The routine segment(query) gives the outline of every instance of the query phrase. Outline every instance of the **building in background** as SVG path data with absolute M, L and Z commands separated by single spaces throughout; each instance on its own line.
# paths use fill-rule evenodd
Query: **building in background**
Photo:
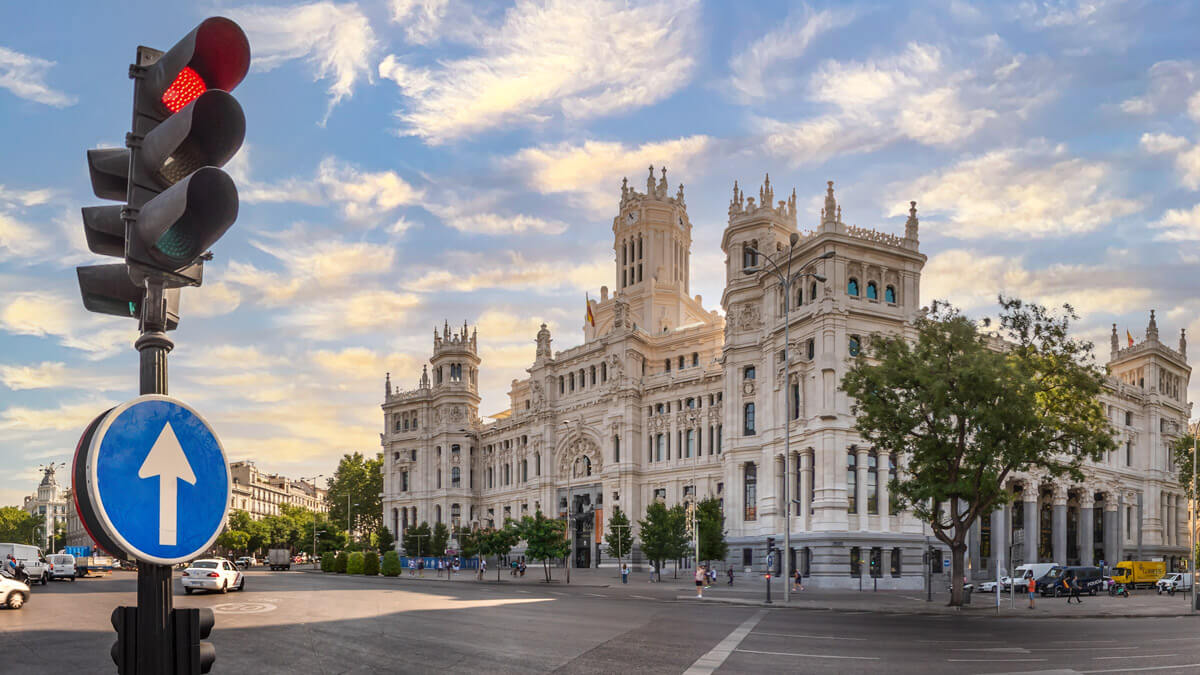
M 57 526 L 61 524 L 65 527 L 69 513 L 68 506 L 73 510 L 73 505 L 69 503 L 69 488 L 64 488 L 58 484 L 54 465 L 43 467 L 43 477 L 35 493 L 25 498 L 22 507 L 24 511 L 38 518 L 41 524 L 39 534 L 38 545 L 46 552 L 52 552 L 50 544 Z
M 280 507 L 285 504 L 325 514 L 328 510 L 326 499 L 327 490 L 307 481 L 260 472 L 252 461 L 239 461 L 229 464 L 233 483 L 231 508 L 247 512 L 255 520 L 281 513 Z
M 911 512 L 899 509 L 888 493 L 888 481 L 904 473 L 903 459 L 865 443 L 857 434 L 850 401 L 838 385 L 872 333 L 915 335 L 911 322 L 921 310 L 920 279 L 926 256 L 919 251 L 917 207 L 913 201 L 902 235 L 845 224 L 830 181 L 817 225 L 806 231 L 797 228 L 796 192 L 777 202 L 768 177 L 754 198 L 734 186 L 721 246 L 725 256 L 724 318 L 689 293 L 691 232 L 682 186 L 670 197 L 665 172 L 657 181 L 652 169 L 643 194 L 624 183 L 613 224 L 614 292 L 605 287 L 587 305 L 583 344 L 553 353 L 548 327 L 540 329 L 528 378 L 512 381 L 509 408 L 485 423 L 478 416 L 478 336 L 467 328 L 434 331 L 433 354 L 413 391 L 399 391 L 385 378 L 383 519 L 395 533 L 421 522 L 493 527 L 535 512 L 570 520 L 573 566 L 614 563 L 600 549 L 605 513 L 618 505 L 635 523 L 653 500 L 672 505 L 712 497 L 721 501 L 730 548 L 725 566 L 762 572 L 768 536 L 781 545 L 784 528 L 791 528 L 791 563 L 816 587 L 855 587 L 875 569 L 880 587 L 916 589 L 924 586 L 924 555 L 940 571 L 948 552 Z M 1087 565 L 1131 559 L 1159 559 L 1174 569 L 1187 551 L 1186 499 L 1176 479 L 1169 448 L 1190 417 L 1185 335 L 1175 349 L 1160 341 L 1153 311 L 1143 341 L 1122 348 L 1113 327 L 1108 386 L 1102 397 L 1121 450 L 1086 466 L 1082 484 L 1018 474 L 1007 482 L 1016 500 L 975 523 L 969 541 L 969 574 L 994 578 L 997 566 L 1042 561 Z M 778 277 L 756 269 L 769 266 L 763 255 L 797 275 L 804 264 L 831 250 L 836 255 L 811 267 L 827 279 L 797 278 L 787 299 Z M 784 322 L 791 335 L 788 363 L 784 363 Z M 784 428 L 790 428 L 790 462 L 784 456 Z M 790 505 L 782 499 L 784 480 L 789 486 Z M 635 548 L 632 563 L 644 563 Z

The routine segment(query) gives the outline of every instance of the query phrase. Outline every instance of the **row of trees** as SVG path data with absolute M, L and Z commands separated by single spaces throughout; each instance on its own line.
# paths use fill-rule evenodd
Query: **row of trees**
M 5 506 L 0 508 L 0 541 L 13 543 L 40 544 L 39 530 L 42 520 L 18 507 Z
M 246 511 L 236 510 L 231 511 L 226 528 L 217 539 L 216 545 L 235 553 L 246 555 L 259 554 L 274 546 L 284 546 L 298 552 L 303 551 L 318 555 L 325 551 L 334 551 L 350 549 L 387 551 L 392 548 L 394 538 L 385 527 L 352 543 L 347 533 L 325 514 L 317 513 L 308 509 L 284 504 L 280 506 L 281 514 L 254 520 Z M 314 533 L 316 540 L 316 549 L 314 552 Z
M 641 540 L 641 551 L 654 566 L 655 571 L 660 577 L 662 566 L 666 561 L 683 559 L 692 554 L 698 544 L 700 561 L 724 560 L 729 550 L 725 539 L 724 520 L 720 500 L 708 498 L 696 503 L 695 528 L 698 534 L 698 543 L 691 531 L 687 509 L 681 504 L 670 507 L 656 500 L 647 507 L 645 518 L 638 521 L 638 534 L 636 538 Z M 619 566 L 624 556 L 630 553 L 635 543 L 635 537 L 627 517 L 618 506 L 614 508 L 605 537 L 606 548 L 610 556 L 617 557 Z

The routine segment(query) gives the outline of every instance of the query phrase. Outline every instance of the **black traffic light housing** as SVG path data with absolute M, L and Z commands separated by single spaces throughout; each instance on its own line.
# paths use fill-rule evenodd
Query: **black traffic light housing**
M 767 546 L 768 552 L 773 552 L 775 549 L 775 537 L 767 537 Z
M 119 675 L 125 675 L 136 672 L 137 636 L 137 606 L 117 606 L 109 618 L 117 635 L 117 639 L 110 650 L 110 654 L 118 670 Z
M 176 608 L 171 611 L 172 653 L 172 661 L 175 675 L 198 675 L 210 672 L 216 658 L 215 648 L 211 643 L 202 641 L 212 632 L 215 621 L 213 610 L 208 608 Z

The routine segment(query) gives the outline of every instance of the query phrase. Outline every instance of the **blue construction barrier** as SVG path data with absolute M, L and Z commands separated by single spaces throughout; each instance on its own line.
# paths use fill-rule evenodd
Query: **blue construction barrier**
M 401 556 L 401 562 L 402 568 L 406 571 L 410 569 L 409 560 L 423 561 L 425 570 L 431 570 L 436 573 L 439 558 L 426 556 L 418 558 L 406 556 Z M 460 558 L 460 571 L 465 570 L 474 570 L 478 569 L 478 558 Z M 453 558 L 441 558 L 444 564 L 449 565 L 453 562 Z

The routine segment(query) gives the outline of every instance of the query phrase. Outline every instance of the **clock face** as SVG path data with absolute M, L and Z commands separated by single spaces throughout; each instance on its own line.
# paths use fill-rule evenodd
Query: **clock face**
M 627 216 L 628 223 L 636 222 L 638 219 L 638 212 L 630 212 Z

